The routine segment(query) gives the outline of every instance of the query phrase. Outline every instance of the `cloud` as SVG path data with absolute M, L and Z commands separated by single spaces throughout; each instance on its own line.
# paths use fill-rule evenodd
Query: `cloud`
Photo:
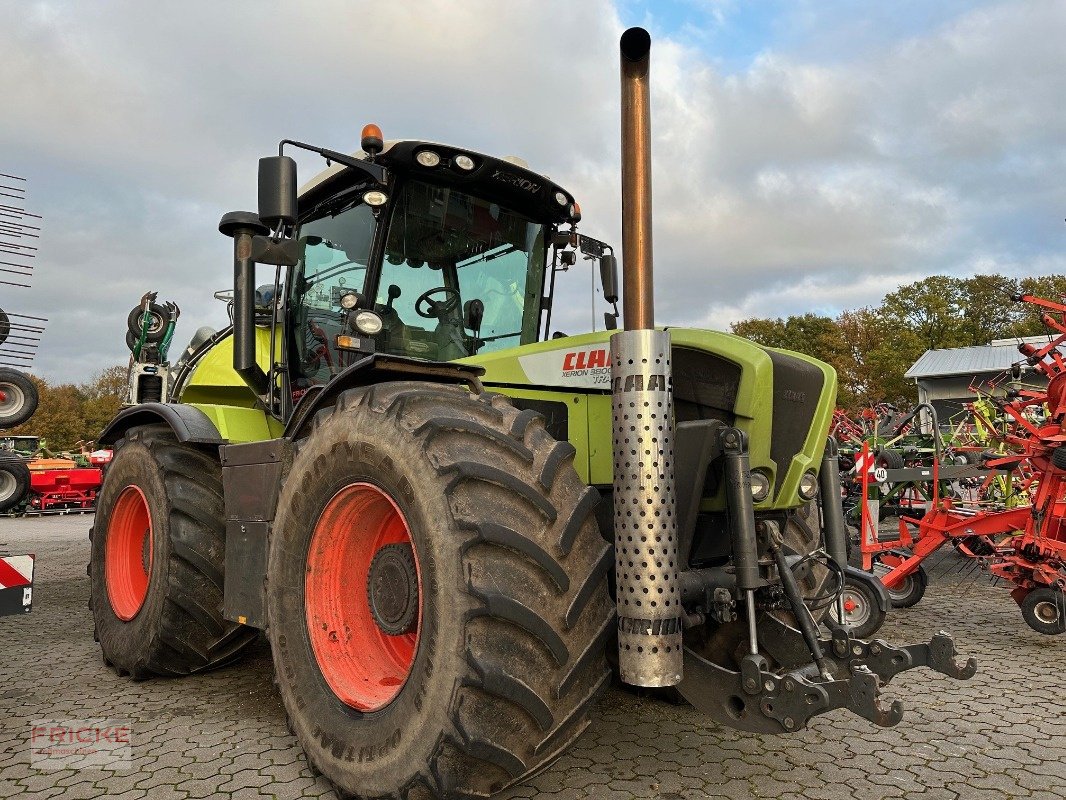
M 185 3 L 180 9 L 133 2 L 102 5 L 68 2 L 2 3 L 0 79 L 5 87 L 5 117 L 0 129 L 0 169 L 30 178 L 28 206 L 46 217 L 35 289 L 5 292 L 0 304 L 51 318 L 36 366 L 49 379 L 78 380 L 124 358 L 124 316 L 149 287 L 182 305 L 181 340 L 202 324 L 225 324 L 224 308 L 209 296 L 230 282 L 229 242 L 215 231 L 224 211 L 254 206 L 256 161 L 285 136 L 353 150 L 362 124 L 377 121 L 387 136 L 449 141 L 499 155 L 516 153 L 575 192 L 585 212 L 584 232 L 619 242 L 617 37 L 625 23 L 643 20 L 643 8 L 607 2 L 297 3 L 279 2 Z M 769 38 L 748 43 L 750 58 L 724 61 L 708 50 L 721 34 L 745 29 L 746 3 L 710 2 L 685 22 L 686 4 L 673 9 L 674 31 L 656 33 L 653 14 L 653 100 L 656 297 L 660 322 L 725 325 L 735 317 L 836 309 L 875 302 L 898 283 L 936 272 L 968 273 L 995 263 L 1016 272 L 1059 268 L 1066 132 L 1065 7 L 1059 2 L 948 3 L 902 28 L 845 4 L 781 4 L 755 27 Z M 553 327 L 576 332 L 589 327 L 589 275 L 580 267 L 561 279 Z M 301 157 L 303 178 L 322 165 Z

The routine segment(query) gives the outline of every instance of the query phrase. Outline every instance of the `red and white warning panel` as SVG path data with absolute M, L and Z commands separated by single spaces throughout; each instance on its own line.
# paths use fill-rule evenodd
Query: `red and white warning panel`
M 0 616 L 26 613 L 31 610 L 34 563 L 34 555 L 0 555 Z

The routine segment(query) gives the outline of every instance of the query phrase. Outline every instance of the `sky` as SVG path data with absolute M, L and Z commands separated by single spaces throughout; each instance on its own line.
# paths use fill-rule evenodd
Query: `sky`
M 185 342 L 200 325 L 224 326 L 226 309 L 211 294 L 232 284 L 231 242 L 216 231 L 223 212 L 255 208 L 257 160 L 287 137 L 343 151 L 355 151 L 363 124 L 376 122 L 387 137 L 448 142 L 493 155 L 517 155 L 573 192 L 582 205 L 581 231 L 615 244 L 620 241 L 618 36 L 631 24 L 651 31 L 656 322 L 724 329 L 741 318 L 824 313 L 878 303 L 885 292 L 931 274 L 1001 273 L 1013 276 L 1066 273 L 1066 3 L 1061 0 L 974 1 L 742 0 L 414 0 L 405 3 L 266 0 L 83 3 L 0 0 L 0 171 L 27 178 L 26 208 L 45 217 L 32 289 L 0 288 L 0 308 L 49 318 L 33 371 L 51 381 L 78 382 L 126 359 L 125 316 L 149 288 L 183 309 L 175 342 Z M 560 280 L 552 327 L 575 334 L 603 324 L 585 261 Z M 298 158 L 303 180 L 323 167 L 310 156 Z

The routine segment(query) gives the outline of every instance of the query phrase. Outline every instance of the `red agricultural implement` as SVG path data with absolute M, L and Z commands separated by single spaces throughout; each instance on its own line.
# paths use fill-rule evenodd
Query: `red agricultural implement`
M 28 507 L 28 511 L 47 512 L 62 510 L 87 510 L 95 507 L 96 497 L 103 480 L 103 471 L 97 467 L 83 468 L 76 467 L 55 469 L 35 470 L 31 464 L 30 479 L 31 494 Z
M 865 514 L 861 542 L 865 569 L 872 569 L 878 561 L 881 581 L 894 597 L 914 598 L 912 602 L 893 602 L 897 605 L 913 605 L 924 591 L 925 577 L 922 562 L 949 542 L 963 555 L 980 560 L 991 574 L 1013 583 L 1012 597 L 1020 605 L 1024 619 L 1035 630 L 1046 635 L 1066 632 L 1066 491 L 1066 362 L 1059 348 L 1066 340 L 1066 304 L 1026 295 L 1014 298 L 1043 308 L 1042 319 L 1047 328 L 1056 332 L 1043 347 L 1023 343 L 1018 347 L 1028 364 L 1050 379 L 1046 390 L 1017 390 L 1003 405 L 1003 411 L 1013 423 L 1002 436 L 1003 444 L 1015 452 L 985 460 L 988 468 L 1026 473 L 1032 504 L 1010 508 L 990 508 L 977 504 L 965 504 L 938 496 L 939 476 L 933 475 L 934 499 L 923 518 L 900 517 L 899 538 L 887 542 L 870 535 Z M 1033 422 L 1031 410 L 1039 407 L 1047 414 L 1044 423 Z

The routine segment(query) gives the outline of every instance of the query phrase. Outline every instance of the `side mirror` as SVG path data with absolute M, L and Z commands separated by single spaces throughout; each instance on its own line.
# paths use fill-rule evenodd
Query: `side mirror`
M 612 254 L 604 254 L 600 259 L 600 274 L 603 293 L 605 301 L 611 303 L 616 303 L 618 300 L 618 284 L 617 261 L 616 257 Z
M 278 227 L 295 225 L 297 218 L 297 171 L 296 162 L 289 156 L 273 156 L 259 159 L 258 188 L 259 216 L 263 223 L 275 231 Z

